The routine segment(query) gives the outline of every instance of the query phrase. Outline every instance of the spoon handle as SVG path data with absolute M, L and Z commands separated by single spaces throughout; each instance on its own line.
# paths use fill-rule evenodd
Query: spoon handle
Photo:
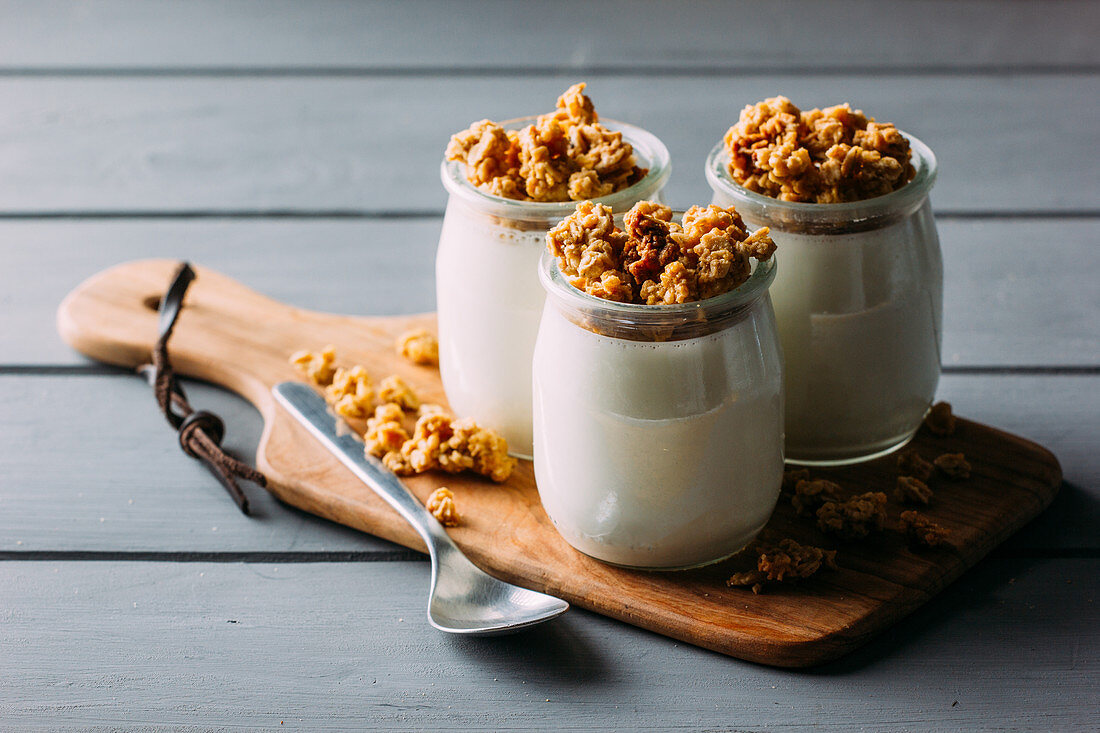
M 379 495 L 405 519 L 421 536 L 433 557 L 442 546 L 457 549 L 438 521 L 429 513 L 401 482 L 398 477 L 376 458 L 365 453 L 363 443 L 342 419 L 332 414 L 323 398 L 307 385 L 295 382 L 282 382 L 271 388 L 276 400 L 323 445 L 362 481 Z

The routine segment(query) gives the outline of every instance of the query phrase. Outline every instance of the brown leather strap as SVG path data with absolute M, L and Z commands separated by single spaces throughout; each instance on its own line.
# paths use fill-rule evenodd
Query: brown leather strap
M 184 262 L 180 266 L 160 304 L 159 337 L 152 352 L 152 363 L 140 367 L 138 371 L 143 374 L 153 387 L 156 399 L 169 424 L 178 431 L 181 448 L 189 455 L 201 461 L 222 484 L 244 514 L 249 514 L 249 501 L 237 483 L 237 479 L 244 479 L 263 487 L 267 487 L 267 479 L 261 472 L 227 454 L 220 446 L 225 430 L 223 421 L 212 413 L 192 408 L 176 378 L 168 356 L 168 343 L 182 308 L 185 294 L 196 275 L 188 263 Z

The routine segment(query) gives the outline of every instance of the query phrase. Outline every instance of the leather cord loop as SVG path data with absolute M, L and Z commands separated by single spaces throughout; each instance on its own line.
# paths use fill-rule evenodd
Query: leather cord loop
M 196 275 L 188 263 L 184 262 L 180 266 L 160 304 L 159 335 L 152 353 L 152 363 L 140 367 L 138 371 L 145 376 L 153 388 L 157 402 L 168 423 L 178 431 L 179 442 L 185 453 L 203 463 L 225 488 L 243 513 L 249 514 L 249 501 L 236 481 L 241 478 L 266 488 L 268 480 L 262 473 L 226 453 L 220 446 L 226 432 L 224 422 L 216 415 L 207 411 L 193 409 L 175 375 L 169 359 L 168 344 L 182 309 L 185 295 Z

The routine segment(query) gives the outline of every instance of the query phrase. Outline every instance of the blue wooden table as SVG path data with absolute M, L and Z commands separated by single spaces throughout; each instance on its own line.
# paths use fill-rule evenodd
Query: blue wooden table
M 1100 165 L 1100 5 L 1084 2 L 657 2 L 455 3 L 0 1 L 0 729 L 624 729 L 752 730 L 1095 729 L 1100 716 L 1100 261 Z M 501 639 L 454 639 L 431 630 L 423 616 L 429 565 L 417 554 L 288 508 L 251 487 L 257 516 L 244 518 L 200 466 L 182 454 L 141 379 L 73 354 L 56 336 L 52 318 L 60 298 L 83 278 L 120 261 L 148 257 L 186 258 L 224 272 L 276 298 L 317 310 L 367 314 L 415 312 L 434 309 L 433 258 L 445 199 L 437 167 L 448 135 L 482 116 L 499 119 L 545 110 L 563 88 L 582 79 L 603 114 L 640 124 L 667 142 L 675 166 L 667 197 L 677 207 L 710 200 L 702 169 L 705 154 L 746 104 L 781 92 L 806 107 L 848 101 L 917 135 L 940 157 L 940 179 L 932 194 L 947 272 L 942 396 L 961 413 L 1049 446 L 1062 463 L 1066 481 L 1053 507 L 934 600 L 862 650 L 823 668 L 795 673 L 739 662 L 578 610 L 545 628 Z M 262 429 L 257 414 L 238 397 L 194 384 L 191 401 L 226 417 L 229 447 L 248 457 Z

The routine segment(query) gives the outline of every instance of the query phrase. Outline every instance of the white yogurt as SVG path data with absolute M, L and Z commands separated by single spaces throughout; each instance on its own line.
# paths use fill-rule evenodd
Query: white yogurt
M 783 471 L 783 405 L 781 360 L 765 281 L 756 299 L 744 307 L 740 318 L 712 332 L 683 340 L 656 342 L 607 337 L 577 325 L 555 298 L 547 300 L 535 349 L 534 374 L 535 473 L 543 506 L 563 537 L 577 549 L 600 560 L 621 565 L 654 569 L 686 568 L 717 561 L 743 548 L 764 527 L 776 504 Z M 577 291 L 579 298 L 597 300 Z

